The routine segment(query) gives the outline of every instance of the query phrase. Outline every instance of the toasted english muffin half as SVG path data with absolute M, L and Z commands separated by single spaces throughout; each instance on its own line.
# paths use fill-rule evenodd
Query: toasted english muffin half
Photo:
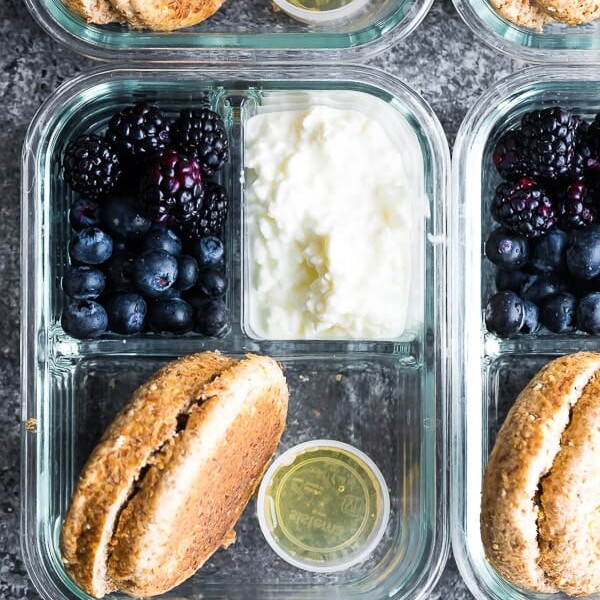
M 129 594 L 142 597 L 156 595 L 172 588 L 192 575 L 220 546 L 234 526 L 254 492 L 278 444 L 284 428 L 287 411 L 288 393 L 283 373 L 275 361 L 267 357 L 249 356 L 221 373 L 202 389 L 202 403 L 191 410 L 186 423 L 180 434 L 162 449 L 138 484 L 138 491 L 122 512 L 111 546 L 109 562 L 109 576 L 119 589 Z
M 538 592 L 557 592 L 557 582 L 548 576 L 540 565 L 540 548 L 538 544 L 539 492 L 540 480 L 548 474 L 561 448 L 561 437 L 569 423 L 571 409 L 576 405 L 586 386 L 600 367 L 600 353 L 582 352 L 561 357 L 547 364 L 530 382 L 516 400 L 498 434 L 484 476 L 481 506 L 481 534 L 486 556 L 498 573 L 519 587 Z
M 115 22 L 124 22 L 125 20 L 122 14 L 116 10 L 109 0 L 63 0 L 65 6 L 82 18 L 86 20 L 86 22 L 100 25 Z
M 544 25 L 553 20 L 551 16 L 539 7 L 535 2 L 528 0 L 490 0 L 490 4 L 499 15 L 513 24 L 541 31 Z
M 125 16 L 131 28 L 148 29 L 159 31 L 169 31 L 192 26 L 212 16 L 223 4 L 224 0 L 111 0 L 114 7 Z
M 600 18 L 600 0 L 535 0 L 536 4 L 552 19 L 572 25 L 584 24 Z
M 600 591 L 600 372 L 596 372 L 572 410 L 570 423 L 562 434 L 560 450 L 554 460 L 551 471 L 541 482 L 541 511 L 539 520 L 540 565 L 561 591 L 573 596 L 593 594 Z
M 143 20 L 138 17 L 132 8 L 130 0 L 109 0 L 111 3 L 114 10 L 120 14 L 122 19 L 133 29 L 143 29 L 147 27 Z
M 166 591 L 193 573 L 218 547 L 231 544 L 233 526 L 254 490 L 281 437 L 287 412 L 287 387 L 281 370 L 273 359 L 249 355 L 240 362 L 217 353 L 200 353 L 168 363 L 139 388 L 106 431 L 82 470 L 63 524 L 60 543 L 65 568 L 76 583 L 89 594 L 99 598 L 117 589 L 136 595 L 152 595 Z M 221 521 L 212 513 L 222 505 L 226 514 Z M 242 474 L 239 482 L 231 476 L 234 471 Z M 210 487 L 202 480 L 210 476 Z

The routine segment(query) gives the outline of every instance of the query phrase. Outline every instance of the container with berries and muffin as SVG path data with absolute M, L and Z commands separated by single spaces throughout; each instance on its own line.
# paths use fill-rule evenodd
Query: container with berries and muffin
M 100 69 L 65 84 L 41 109 L 29 131 L 23 167 L 23 401 L 29 427 L 23 436 L 23 541 L 28 571 L 43 597 L 55 599 L 103 597 L 113 593 L 164 598 L 318 598 L 329 594 L 370 599 L 425 597 L 438 579 L 448 551 L 446 512 L 446 293 L 445 258 L 448 150 L 439 122 L 427 105 L 406 85 L 378 71 L 359 67 L 257 67 L 244 70 L 206 66 L 199 68 Z
M 489 90 L 467 116 L 458 134 L 453 169 L 453 196 L 458 206 L 450 226 L 456 299 L 464 306 L 464 312 L 453 314 L 451 326 L 459 375 L 453 383 L 453 430 L 457 440 L 452 450 L 451 526 L 454 555 L 463 578 L 477 598 L 496 599 L 563 598 L 592 595 L 600 591 L 595 549 L 600 531 L 596 517 L 598 476 L 597 415 L 600 398 L 597 392 L 600 321 L 600 241 L 598 220 L 600 171 L 600 79 L 593 68 L 536 67 L 507 78 Z M 457 279 L 457 272 L 467 273 L 466 281 Z
M 600 64 L 600 6 L 596 0 L 453 0 L 455 7 L 465 22 L 480 39 L 498 51 L 530 63 L 552 63 L 556 64 L 575 63 Z
M 83 54 L 96 58 L 117 61 L 203 62 L 208 61 L 291 60 L 295 61 L 320 60 L 357 60 L 388 48 L 413 32 L 431 8 L 432 0 L 262 0 L 198 0 L 194 2 L 164 0 L 25 0 L 29 10 L 43 28 L 56 39 Z

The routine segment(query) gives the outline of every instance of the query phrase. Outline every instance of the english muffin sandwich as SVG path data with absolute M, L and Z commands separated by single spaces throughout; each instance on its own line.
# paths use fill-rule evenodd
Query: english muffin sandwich
M 272 358 L 250 355 L 239 361 L 217 353 L 201 353 L 173 361 L 162 368 L 137 390 L 106 431 L 81 472 L 63 524 L 60 547 L 67 572 L 82 589 L 97 599 L 116 589 L 134 596 L 151 596 L 166 592 L 189 577 L 219 548 L 229 545 L 234 539 L 233 528 L 255 490 L 278 444 L 285 426 L 288 392 L 284 376 L 278 364 Z
M 581 352 L 558 358 L 545 366 L 530 382 L 518 397 L 499 432 L 485 472 L 481 508 L 481 535 L 487 558 L 500 575 L 519 587 L 536 592 L 563 592 L 576 596 L 600 592 L 600 518 L 598 514 L 600 503 L 600 353 Z
M 197 24 L 211 16 L 220 8 L 224 0 L 62 0 L 67 7 L 88 22 L 100 25 L 114 22 L 127 23 L 131 29 L 147 29 L 159 31 L 169 31 L 187 27 Z

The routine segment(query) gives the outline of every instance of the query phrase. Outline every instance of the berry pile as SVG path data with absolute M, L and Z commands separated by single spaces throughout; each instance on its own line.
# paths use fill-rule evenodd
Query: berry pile
M 495 281 L 497 293 L 490 298 L 485 309 L 487 329 L 502 337 L 535 332 L 542 326 L 555 333 L 566 333 L 579 330 L 596 335 L 600 335 L 600 113 L 590 125 L 580 117 L 560 107 L 529 112 L 522 117 L 520 129 L 507 132 L 499 141 L 493 151 L 493 163 L 504 181 L 496 188 L 490 207 L 491 215 L 499 226 L 490 233 L 485 245 L 486 256 L 497 268 Z
M 86 134 L 69 143 L 63 158 L 64 179 L 78 195 L 72 203 L 69 214 L 72 235 L 69 245 L 70 264 L 63 279 L 63 289 L 69 299 L 62 315 L 62 326 L 66 333 L 81 339 L 97 337 L 106 331 L 128 335 L 150 330 L 160 333 L 183 334 L 193 330 L 203 335 L 217 337 L 225 334 L 229 325 L 229 314 L 224 299 L 227 288 L 224 247 L 222 237 L 228 210 L 228 198 L 224 188 L 209 178 L 222 169 L 229 158 L 229 148 L 224 124 L 220 116 L 209 110 L 185 110 L 172 122 L 155 106 L 142 101 L 113 115 L 103 136 Z

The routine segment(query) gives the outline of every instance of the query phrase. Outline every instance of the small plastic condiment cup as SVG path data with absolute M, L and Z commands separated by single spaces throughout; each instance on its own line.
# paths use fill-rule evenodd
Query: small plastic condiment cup
M 275 460 L 268 469 L 260 485 L 257 502 L 258 519 L 262 532 L 271 548 L 283 559 L 294 566 L 312 572 L 331 572 L 344 570 L 363 561 L 371 554 L 383 537 L 390 514 L 390 504 L 388 488 L 380 471 L 373 461 L 361 451 L 345 443 L 332 440 L 312 440 L 290 448 Z
M 352 0 L 343 6 L 329 10 L 309 9 L 303 8 L 292 3 L 287 0 L 273 0 L 274 3 L 283 11 L 293 18 L 301 22 L 314 25 L 326 25 L 333 22 L 348 18 L 354 15 L 368 4 L 369 0 Z

